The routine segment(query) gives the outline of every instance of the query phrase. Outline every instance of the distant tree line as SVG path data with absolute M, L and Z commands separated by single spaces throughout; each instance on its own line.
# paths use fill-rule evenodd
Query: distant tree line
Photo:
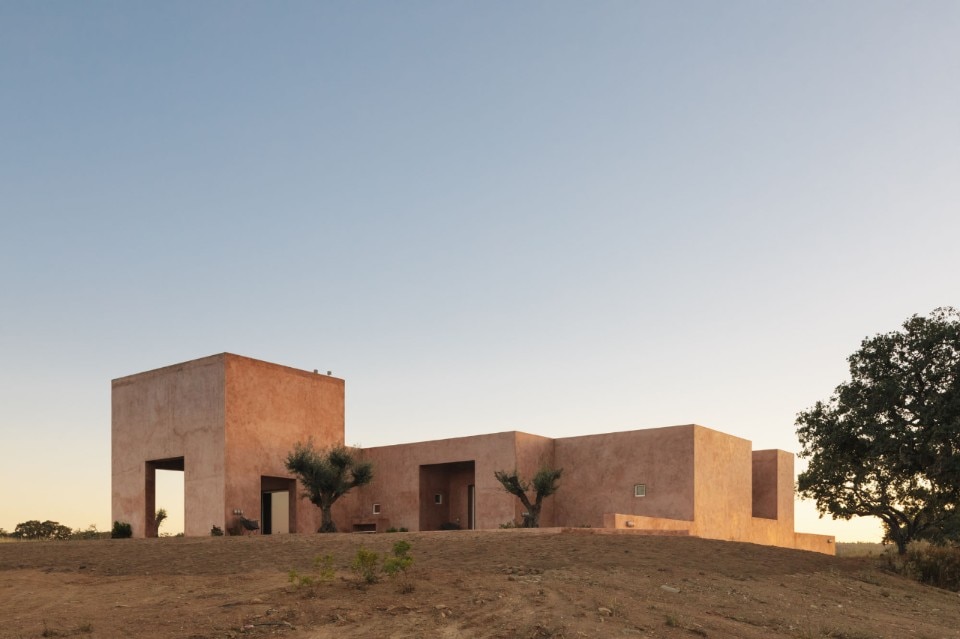
M 10 538 L 22 540 L 58 540 L 81 539 L 96 539 L 106 537 L 110 533 L 101 533 L 93 523 L 85 529 L 78 528 L 74 529 L 51 520 L 42 521 L 36 520 L 30 520 L 17 524 L 13 532 L 9 532 L 4 529 L 0 528 L 0 538 Z

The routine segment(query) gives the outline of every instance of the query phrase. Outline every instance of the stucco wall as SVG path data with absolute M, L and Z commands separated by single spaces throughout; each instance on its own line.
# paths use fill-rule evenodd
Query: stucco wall
M 752 508 L 754 517 L 770 519 L 777 519 L 779 507 L 778 495 L 776 479 L 777 475 L 777 450 L 752 451 L 752 473 L 753 477 L 752 494 Z
M 752 529 L 752 449 L 750 441 L 697 425 L 694 430 L 696 442 L 695 463 L 696 472 L 695 507 L 695 534 L 706 538 L 736 540 L 748 540 Z
M 692 527 L 691 521 L 618 514 L 608 512 L 604 517 L 604 528 L 627 529 L 638 531 L 671 531 L 689 533 Z
M 297 441 L 306 442 L 311 440 L 318 449 L 344 444 L 344 380 L 230 354 L 225 354 L 225 469 L 228 479 L 225 488 L 221 515 L 229 524 L 233 522 L 232 510 L 240 508 L 249 519 L 260 519 L 261 476 L 292 477 L 286 470 L 284 461 Z M 315 532 L 320 526 L 320 510 L 306 499 L 296 499 L 293 517 L 296 532 Z M 302 493 L 302 486 L 298 482 L 297 491 Z
M 130 522 L 135 537 L 143 537 L 147 531 L 145 488 L 145 461 L 180 457 L 184 458 L 185 535 L 207 535 L 212 524 L 223 523 L 222 511 L 224 492 L 223 424 L 224 416 L 224 377 L 223 356 L 218 355 L 113 380 L 112 385 L 112 518 L 116 521 Z
M 753 517 L 775 520 L 776 526 L 774 534 L 767 533 L 756 543 L 767 543 L 791 547 L 794 541 L 794 456 L 786 451 L 778 450 L 753 451 L 752 469 L 753 479 Z M 761 528 L 754 524 L 754 530 L 758 532 Z M 769 526 L 761 526 L 765 531 Z
M 555 439 L 555 464 L 564 469 L 562 488 L 554 498 L 554 524 L 560 526 L 604 526 L 604 512 L 685 520 L 694 519 L 694 439 L 691 425 Z M 634 497 L 634 484 L 646 484 L 646 497 Z
M 835 555 L 836 549 L 835 537 L 831 536 L 806 533 L 795 533 L 793 547 L 797 549 L 818 552 L 831 555 Z

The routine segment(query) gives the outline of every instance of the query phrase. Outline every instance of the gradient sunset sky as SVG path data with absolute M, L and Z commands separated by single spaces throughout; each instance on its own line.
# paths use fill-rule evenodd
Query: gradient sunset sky
M 110 527 L 110 379 L 225 351 L 346 378 L 348 443 L 368 446 L 512 430 L 557 437 L 696 422 L 753 441 L 754 448 L 798 449 L 793 418 L 847 378 L 845 359 L 866 336 L 897 329 L 908 316 L 960 301 L 960 2 L 841 2 L 161 2 L 2 2 L 0 14 L 0 528 L 30 519 L 53 519 L 73 527 Z M 812 503 L 800 503 L 796 529 L 837 535 L 840 540 L 878 540 L 878 522 L 818 520 Z M 182 529 L 182 483 L 165 475 L 157 500 L 172 513 L 166 531 Z

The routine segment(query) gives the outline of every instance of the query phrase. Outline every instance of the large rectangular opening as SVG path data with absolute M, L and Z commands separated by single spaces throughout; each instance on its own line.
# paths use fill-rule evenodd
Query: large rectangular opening
M 166 459 L 146 461 L 145 466 L 145 488 L 144 537 L 157 537 L 159 533 L 156 517 L 158 509 L 165 509 L 168 518 L 160 524 L 164 535 L 182 533 L 184 529 L 184 456 Z
M 475 462 L 471 460 L 439 464 L 420 465 L 420 530 L 467 529 L 474 529 L 476 515 L 475 492 L 472 488 L 475 484 Z
M 285 534 L 296 531 L 296 479 L 277 477 L 261 476 L 261 513 L 260 530 L 261 534 Z

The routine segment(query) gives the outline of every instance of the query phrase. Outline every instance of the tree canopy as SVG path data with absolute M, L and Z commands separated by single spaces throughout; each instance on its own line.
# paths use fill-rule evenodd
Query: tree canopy
M 162 524 L 168 517 L 168 512 L 163 508 L 161 508 L 156 511 L 154 518 L 154 521 L 156 528 L 158 531 Z
M 535 495 L 532 503 L 527 494 L 531 487 L 531 483 L 522 479 L 516 469 L 509 473 L 502 471 L 495 471 L 495 477 L 507 492 L 518 497 L 526 510 L 523 520 L 523 528 L 538 528 L 543 500 L 556 492 L 559 488 L 558 482 L 564 469 L 557 469 L 543 465 L 538 471 L 531 482 Z
M 14 538 L 40 540 L 55 539 L 60 540 L 69 539 L 73 531 L 68 527 L 61 524 L 55 521 L 48 520 L 41 522 L 38 520 L 29 520 L 29 521 L 18 523 L 12 535 Z
M 333 520 L 331 508 L 336 501 L 355 487 L 366 485 L 373 480 L 373 468 L 371 463 L 360 460 L 354 451 L 343 446 L 336 446 L 323 451 L 317 451 L 310 442 L 304 444 L 297 441 L 294 451 L 289 454 L 286 460 L 286 468 L 299 478 L 305 489 L 304 496 L 321 509 L 322 524 L 318 532 L 336 532 L 336 526 Z
M 830 399 L 798 414 L 796 424 L 801 447 L 800 457 L 809 460 L 808 468 L 798 477 L 799 494 L 815 500 L 820 513 L 848 520 L 855 516 L 876 516 L 884 523 L 885 539 L 896 543 L 901 554 L 912 539 L 927 539 L 935 542 L 960 541 L 960 348 L 960 314 L 954 308 L 938 308 L 927 317 L 913 315 L 900 330 L 864 339 L 859 350 L 848 358 L 850 379 L 838 386 Z

